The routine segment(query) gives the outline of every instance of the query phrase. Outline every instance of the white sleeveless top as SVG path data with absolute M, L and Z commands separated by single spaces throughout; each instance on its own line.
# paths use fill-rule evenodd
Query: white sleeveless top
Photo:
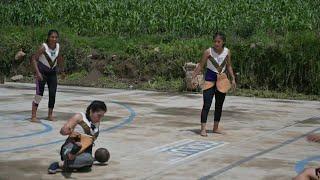
M 45 48 L 45 52 L 42 54 L 40 55 L 39 60 L 40 62 L 49 68 L 53 68 L 57 65 L 57 61 L 54 60 L 58 57 L 59 53 L 59 43 L 56 43 L 56 48 L 54 50 L 50 49 L 46 43 L 44 43 L 41 45 Z M 50 62 L 54 63 L 52 67 L 50 65 L 48 61 L 52 61 Z M 47 55 L 47 57 L 46 57 L 44 53 L 46 53 Z
M 210 57 L 211 55 L 210 59 L 212 56 L 214 60 L 220 65 L 221 65 L 229 53 L 229 49 L 225 47 L 224 48 L 221 54 L 217 54 L 214 50 L 213 48 L 209 48 L 210 50 Z M 218 71 L 215 67 L 210 60 L 209 58 L 207 61 L 207 68 L 217 73 L 219 73 Z M 224 66 L 222 70 L 222 72 L 224 72 L 226 68 L 226 66 Z
M 99 133 L 99 127 L 100 123 L 91 123 L 86 117 L 85 113 L 81 112 L 80 113 L 82 116 L 83 123 L 84 122 L 90 127 L 90 131 L 92 136 L 96 134 L 98 131 Z M 78 124 L 77 124 L 74 130 L 77 132 L 84 134 L 86 134 L 83 128 Z M 95 129 L 94 130 L 91 128 L 91 124 L 94 124 L 95 125 Z

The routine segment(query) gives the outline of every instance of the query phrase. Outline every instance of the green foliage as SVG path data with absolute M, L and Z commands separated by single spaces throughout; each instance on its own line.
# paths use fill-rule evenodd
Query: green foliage
M 155 77 L 154 80 L 144 84 L 142 86 L 143 89 L 150 89 L 164 91 L 175 91 L 179 90 L 182 91 L 186 89 L 182 89 L 183 85 L 183 80 L 182 78 L 178 78 L 173 80 L 169 80 L 168 81 L 166 77 Z
M 233 62 L 236 71 L 240 73 L 238 77 L 240 87 L 245 88 L 254 89 L 277 90 L 281 92 L 290 89 L 297 92 L 301 92 L 309 94 L 320 94 L 319 90 L 320 86 L 319 82 L 320 76 L 318 72 L 320 72 L 319 66 L 320 62 L 320 45 L 319 36 L 315 33 L 307 31 L 308 32 L 302 32 L 288 33 L 283 37 L 273 37 L 272 40 L 265 38 L 265 41 L 251 42 L 251 40 L 242 41 L 231 43 L 230 47 L 233 52 Z
M 82 0 L 59 0 L 51 1 L 47 0 L 39 1 L 30 0 L 10 1 L 0 1 L 0 24 L 5 25 L 23 25 L 46 26 L 53 24 L 57 24 L 67 26 L 71 28 L 76 32 L 82 34 L 90 35 L 102 33 L 113 34 L 143 34 L 166 33 L 182 35 L 206 35 L 218 30 L 224 31 L 234 29 L 240 35 L 245 37 L 253 34 L 256 30 L 273 31 L 283 33 L 283 32 L 301 30 L 315 30 L 319 29 L 320 12 L 319 11 L 320 1 L 308 0 L 304 1 L 298 0 L 202 0 L 163 0 L 159 1 L 153 0 L 124 0 L 120 1 L 106 0 L 92 0 L 88 1 Z
M 68 78 L 65 80 L 74 81 L 80 81 L 85 77 L 86 77 L 88 73 L 86 71 L 82 70 L 83 71 L 73 73 L 66 77 Z
M 65 68 L 70 74 L 90 71 L 90 63 L 87 57 L 93 49 L 99 53 L 101 60 L 107 64 L 102 68 L 105 77 L 100 80 L 115 86 L 118 82 L 111 78 L 135 79 L 145 82 L 141 88 L 148 88 L 165 90 L 172 89 L 183 89 L 183 81 L 184 73 L 181 68 L 185 62 L 198 62 L 204 50 L 212 45 L 212 33 L 219 29 L 227 33 L 227 46 L 232 52 L 232 59 L 238 82 L 240 88 L 254 90 L 276 91 L 285 92 L 289 91 L 320 95 L 320 24 L 320 1 L 308 0 L 304 1 L 296 0 L 185 0 L 125 0 L 121 1 L 105 0 L 73 0 L 67 1 L 59 0 L 53 1 L 45 0 L 41 1 L 23 0 L 18 1 L 4 0 L 0 3 L 0 74 L 9 75 L 13 66 L 14 55 L 21 47 L 27 54 L 25 61 L 34 53 L 41 43 L 45 41 L 47 31 L 52 28 L 58 29 L 60 33 L 60 42 L 65 60 Z M 69 81 L 82 79 L 74 74 Z M 112 54 L 118 55 L 116 60 L 110 61 Z M 29 66 L 26 62 L 26 69 L 31 71 Z

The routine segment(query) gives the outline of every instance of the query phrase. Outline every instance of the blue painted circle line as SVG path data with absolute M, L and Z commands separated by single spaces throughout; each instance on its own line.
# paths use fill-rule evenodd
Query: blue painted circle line
M 126 108 L 130 113 L 130 115 L 128 117 L 124 118 L 122 122 L 114 126 L 104 129 L 100 130 L 100 132 L 109 132 L 122 127 L 123 125 L 128 124 L 132 122 L 136 115 L 136 112 L 129 106 L 125 104 L 118 102 L 112 101 L 112 103 L 117 104 Z
M 307 164 L 312 161 L 320 161 L 320 156 L 314 156 L 307 158 L 303 160 L 297 162 L 295 166 L 295 170 L 298 174 L 302 172 Z
M 126 108 L 130 113 L 130 115 L 122 120 L 122 122 L 111 127 L 105 129 L 101 129 L 100 132 L 110 132 L 116 129 L 120 128 L 126 124 L 130 124 L 134 119 L 136 115 L 136 112 L 129 106 L 125 104 L 119 102 L 113 101 L 111 103 L 117 104 L 121 106 Z M 0 153 L 9 152 L 26 150 L 34 148 L 39 147 L 50 145 L 63 142 L 66 140 L 64 139 L 60 139 L 62 140 L 58 140 L 45 143 L 38 144 L 25 146 L 21 147 L 14 148 L 8 149 L 0 149 Z
M 0 136 L 0 140 L 14 139 L 17 138 L 28 137 L 42 134 L 50 132 L 53 129 L 52 126 L 46 123 L 40 122 L 42 123 L 38 123 L 40 124 L 45 127 L 44 128 L 44 129 L 40 131 L 30 133 L 18 135 L 13 136 L 1 137 Z

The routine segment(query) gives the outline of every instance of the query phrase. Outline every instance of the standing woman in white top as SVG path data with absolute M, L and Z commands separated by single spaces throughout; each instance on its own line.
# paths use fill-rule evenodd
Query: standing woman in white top
M 49 91 L 48 114 L 48 120 L 54 121 L 53 115 L 53 110 L 55 102 L 56 93 L 57 87 L 57 73 L 58 69 L 57 67 L 59 64 L 59 71 L 63 71 L 63 59 L 59 52 L 60 48 L 58 41 L 59 35 L 58 30 L 49 30 L 46 43 L 43 43 L 36 53 L 31 57 L 31 62 L 35 70 L 36 82 L 36 94 L 33 101 L 32 106 L 32 113 L 31 122 L 40 122 L 36 116 L 37 109 L 40 102 L 43 96 L 45 85 L 47 83 Z
M 222 109 L 226 94 L 221 92 L 216 88 L 217 74 L 223 72 L 228 71 L 232 79 L 232 86 L 234 90 L 236 88 L 236 84 L 232 66 L 231 61 L 231 54 L 229 49 L 225 47 L 226 38 L 224 34 L 220 32 L 216 32 L 213 37 L 213 47 L 209 48 L 205 50 L 201 59 L 198 66 L 194 72 L 193 77 L 199 74 L 202 70 L 205 64 L 207 65 L 207 68 L 205 76 L 205 82 L 203 90 L 203 101 L 204 101 L 202 110 L 201 115 L 201 127 L 200 136 L 207 136 L 206 128 L 207 118 L 212 102 L 214 94 L 215 96 L 215 103 L 214 120 L 213 133 L 217 133 L 222 134 L 221 129 L 218 128 L 222 112 Z M 217 64 L 219 67 L 217 70 Z

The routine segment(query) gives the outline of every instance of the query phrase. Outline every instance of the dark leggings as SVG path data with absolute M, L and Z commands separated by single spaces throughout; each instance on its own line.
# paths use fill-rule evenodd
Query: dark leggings
M 57 77 L 56 72 L 43 72 L 45 73 L 41 73 L 43 78 L 43 80 L 42 81 L 36 80 L 36 95 L 37 95 L 42 97 L 44 92 L 45 86 L 46 83 L 48 85 L 49 93 L 49 97 L 48 108 L 54 108 L 55 100 L 56 96 L 57 84 Z M 35 101 L 35 105 L 38 105 L 40 101 L 37 104 Z
M 222 93 L 217 90 L 215 85 L 212 87 L 203 91 L 203 100 L 204 102 L 201 114 L 201 123 L 206 123 L 207 121 L 208 114 L 211 106 L 214 95 L 216 95 L 215 100 L 215 106 L 214 117 L 214 121 L 219 122 L 221 117 L 223 104 L 225 99 L 226 93 Z

